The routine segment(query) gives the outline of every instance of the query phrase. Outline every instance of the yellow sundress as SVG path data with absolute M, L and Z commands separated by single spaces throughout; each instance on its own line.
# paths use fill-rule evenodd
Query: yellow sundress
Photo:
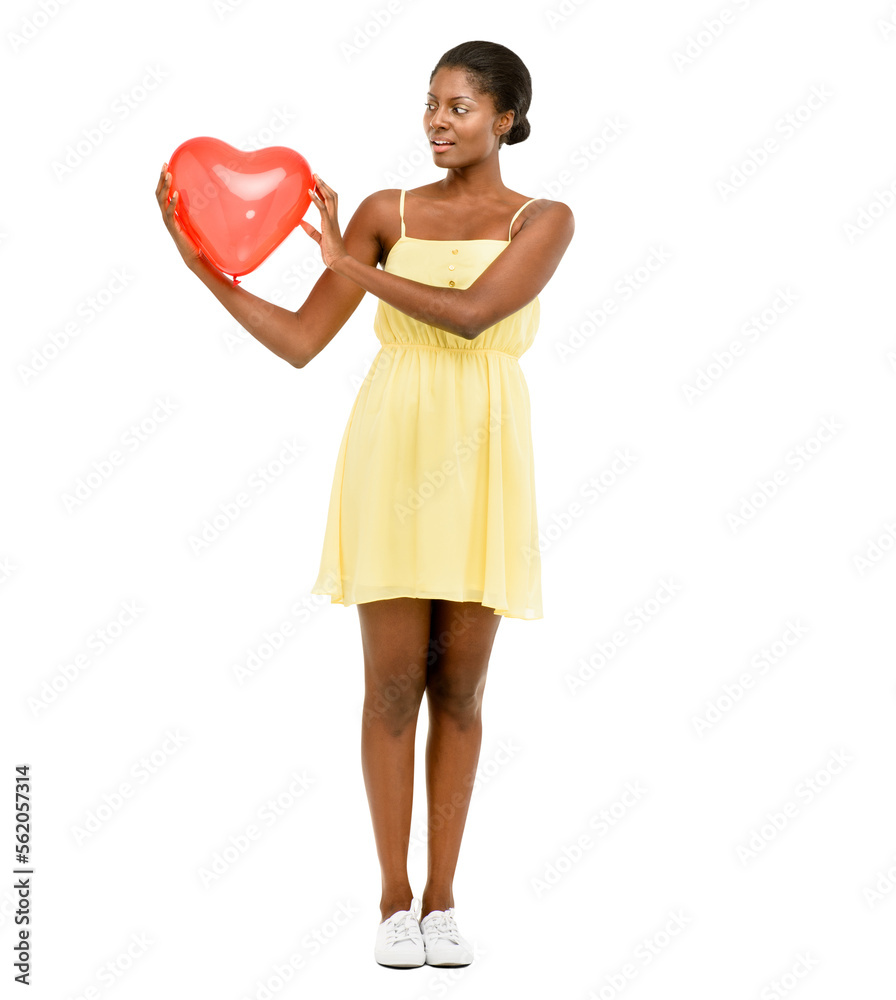
M 379 299 L 373 327 L 381 346 L 353 403 L 337 457 L 318 576 L 310 593 L 330 596 L 333 604 L 351 605 L 401 596 L 478 602 L 507 618 L 542 619 L 541 570 L 528 387 L 518 359 L 532 345 L 540 319 L 538 297 L 471 340 L 420 322 Z M 402 233 L 387 257 L 383 270 L 434 286 L 468 287 L 510 243 L 513 223 L 531 199 L 512 216 L 507 240 L 423 240 L 405 236 L 403 189 L 398 202 Z

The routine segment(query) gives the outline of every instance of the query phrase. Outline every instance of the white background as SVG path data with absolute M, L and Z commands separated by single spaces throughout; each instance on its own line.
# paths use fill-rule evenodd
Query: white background
M 0 260 L 4 291 L 2 587 L 4 756 L 0 922 L 4 980 L 12 984 L 14 765 L 32 765 L 34 997 L 569 997 L 832 998 L 891 995 L 896 829 L 893 804 L 894 390 L 893 254 L 896 247 L 896 5 L 884 1 L 720 3 L 511 3 L 394 1 L 383 28 L 370 18 L 384 3 L 17 1 L 3 12 L 3 191 Z M 359 759 L 363 670 L 357 611 L 313 596 L 336 454 L 359 382 L 377 351 L 370 294 L 326 351 L 298 371 L 253 340 L 184 266 L 162 224 L 154 193 L 161 165 L 185 138 L 209 134 L 236 146 L 289 145 L 338 192 L 341 225 L 372 190 L 426 184 L 442 176 L 421 140 L 428 75 L 446 48 L 476 37 L 501 42 L 522 56 L 533 76 L 530 139 L 500 151 L 503 181 L 522 195 L 564 200 L 576 215 L 575 239 L 541 299 L 541 329 L 522 363 L 531 392 L 545 618 L 501 622 L 489 667 L 480 765 L 455 883 L 457 918 L 478 956 L 467 970 L 387 970 L 373 962 L 380 879 Z M 252 293 L 297 310 L 323 268 L 317 247 L 299 227 L 243 284 Z M 188 539 L 290 441 L 303 449 L 275 483 L 198 556 Z M 68 511 L 63 499 L 159 400 L 175 408 L 83 503 Z M 418 895 L 425 880 L 424 710 L 418 730 L 411 882 Z M 281 794 L 287 808 L 208 886 L 200 875 Z M 232 669 L 288 621 L 293 635 L 240 685 Z M 104 116 L 115 125 L 72 169 L 55 169 Z M 275 974 L 292 956 L 301 968 L 286 985 Z M 73 321 L 79 333 L 55 352 L 52 341 Z M 104 309 L 86 322 L 87 302 L 100 295 Z M 107 807 L 123 781 L 134 794 Z M 655 247 L 669 259 L 645 270 Z M 702 370 L 708 388 L 688 398 Z M 79 839 L 91 813 L 104 819 Z M 308 789 L 289 798 L 295 774 Z

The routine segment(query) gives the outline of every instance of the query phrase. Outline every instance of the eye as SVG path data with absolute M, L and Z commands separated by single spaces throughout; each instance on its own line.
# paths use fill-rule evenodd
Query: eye
M 461 106 L 456 106 L 451 110 L 456 111 L 461 111 L 465 114 L 469 113 L 469 109 Z M 425 103 L 424 107 L 428 109 L 433 106 L 429 103 Z

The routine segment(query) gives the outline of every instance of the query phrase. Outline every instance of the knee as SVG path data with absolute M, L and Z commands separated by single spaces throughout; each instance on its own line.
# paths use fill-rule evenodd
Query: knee
M 378 724 L 385 727 L 390 736 L 399 736 L 416 722 L 423 693 L 422 688 L 416 681 L 410 682 L 406 676 L 403 683 L 399 675 L 387 681 L 374 684 L 368 684 L 365 695 L 363 717 L 365 725 Z
M 436 678 L 428 683 L 426 688 L 430 711 L 434 717 L 451 720 L 459 728 L 466 729 L 478 722 L 481 716 L 482 696 L 482 683 L 472 684 L 457 680 L 447 681 L 443 678 Z

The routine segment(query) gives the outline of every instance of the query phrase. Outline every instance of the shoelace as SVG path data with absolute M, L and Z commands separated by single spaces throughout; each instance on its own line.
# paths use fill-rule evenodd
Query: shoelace
M 453 913 L 453 907 L 443 912 L 435 911 L 425 918 L 427 935 L 448 940 L 459 945 L 459 933 Z
M 412 909 L 387 924 L 387 940 L 390 945 L 406 940 L 417 943 L 421 940 L 419 923 Z

